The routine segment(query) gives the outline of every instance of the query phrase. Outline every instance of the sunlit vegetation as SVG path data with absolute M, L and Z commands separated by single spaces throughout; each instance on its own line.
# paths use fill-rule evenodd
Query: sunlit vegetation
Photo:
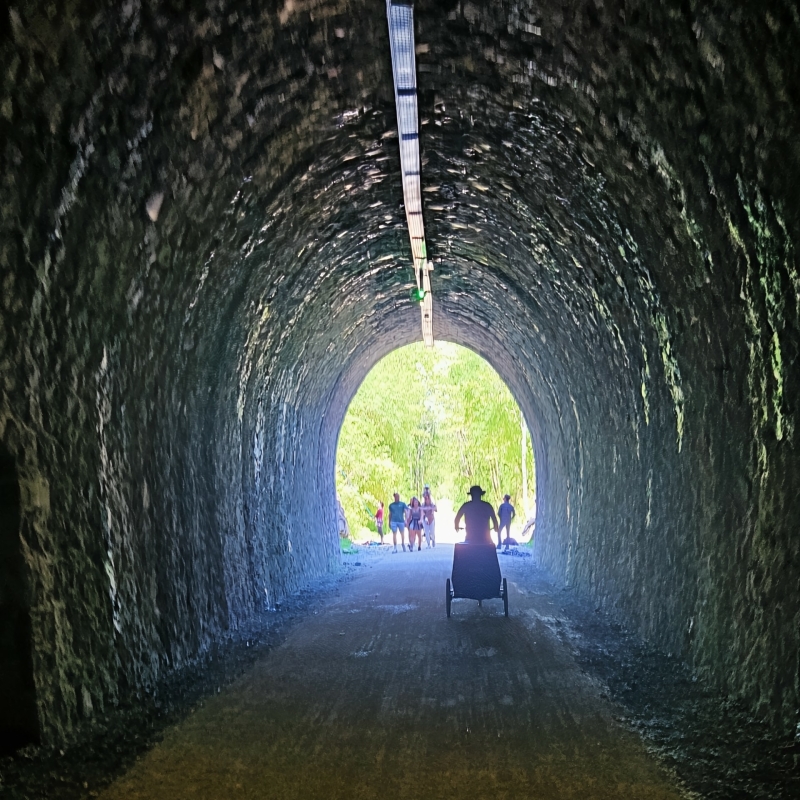
M 505 384 L 487 362 L 471 351 L 451 343 L 439 343 L 432 350 L 419 343 L 394 351 L 379 362 L 367 376 L 349 407 L 340 435 L 337 457 L 337 489 L 354 538 L 361 538 L 374 528 L 373 516 L 380 499 L 388 505 L 395 490 L 407 501 L 413 495 L 421 495 L 423 484 L 429 483 L 436 499 L 449 498 L 456 506 L 465 500 L 469 486 L 478 483 L 487 491 L 485 499 L 497 506 L 506 492 L 511 495 L 520 520 L 533 513 L 535 479 L 531 443 L 519 409 Z

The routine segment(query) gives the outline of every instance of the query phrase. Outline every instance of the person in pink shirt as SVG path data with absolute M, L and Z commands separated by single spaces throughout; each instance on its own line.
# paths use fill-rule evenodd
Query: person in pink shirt
M 380 536 L 381 544 L 384 544 L 383 540 L 384 534 L 383 530 L 384 512 L 384 503 L 385 502 L 381 501 L 377 510 L 375 514 L 375 518 L 377 530 L 378 535 Z

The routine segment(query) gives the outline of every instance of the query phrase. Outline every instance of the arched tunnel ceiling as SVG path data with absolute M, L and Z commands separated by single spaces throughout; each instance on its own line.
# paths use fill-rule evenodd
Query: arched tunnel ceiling
M 3 211 L 0 435 L 17 457 L 27 490 L 30 561 L 41 719 L 48 736 L 66 736 L 88 709 L 116 698 L 119 683 L 145 686 L 191 658 L 258 607 L 333 566 L 333 462 L 339 424 L 360 381 L 380 356 L 419 337 L 403 211 L 385 11 L 383 2 L 125 2 L 120 10 L 87 0 L 62 8 L 42 1 L 16 4 L 2 46 Z M 418 2 L 415 6 L 425 225 L 433 262 L 434 334 L 480 351 L 508 382 L 531 424 L 537 453 L 539 556 L 557 574 L 632 621 L 642 634 L 687 657 L 705 677 L 788 725 L 797 703 L 797 593 L 795 405 L 799 283 L 796 267 L 798 147 L 798 15 L 791 2 L 722 4 L 614 2 Z M 269 530 L 270 512 L 299 494 L 283 532 Z M 55 666 L 47 654 L 70 623 Z M 79 655 L 88 642 L 98 655 L 90 664 Z M 75 575 L 91 576 L 78 598 Z

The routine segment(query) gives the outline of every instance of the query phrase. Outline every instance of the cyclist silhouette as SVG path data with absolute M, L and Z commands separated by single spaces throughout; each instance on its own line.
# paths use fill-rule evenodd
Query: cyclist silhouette
M 495 533 L 498 529 L 498 522 L 492 505 L 481 498 L 485 493 L 480 486 L 474 485 L 468 490 L 472 499 L 461 506 L 455 518 L 455 528 L 457 532 L 463 516 L 466 528 L 465 542 L 471 544 L 494 544 L 490 532 L 490 524 Z

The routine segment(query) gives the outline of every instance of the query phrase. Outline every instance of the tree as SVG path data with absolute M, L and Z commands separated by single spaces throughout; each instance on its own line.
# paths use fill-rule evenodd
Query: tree
M 471 484 L 480 483 L 493 503 L 499 502 L 505 492 L 521 500 L 523 496 L 522 453 L 520 446 L 520 412 L 507 387 L 485 360 L 469 350 L 450 343 L 440 343 L 432 349 L 418 343 L 389 353 L 367 376 L 352 401 L 340 433 L 337 457 L 337 488 L 350 525 L 357 539 L 374 526 L 372 518 L 380 500 L 389 501 L 394 490 L 406 499 L 420 494 L 424 483 L 430 483 L 436 497 L 463 498 Z M 526 438 L 526 459 L 533 473 L 533 454 Z

